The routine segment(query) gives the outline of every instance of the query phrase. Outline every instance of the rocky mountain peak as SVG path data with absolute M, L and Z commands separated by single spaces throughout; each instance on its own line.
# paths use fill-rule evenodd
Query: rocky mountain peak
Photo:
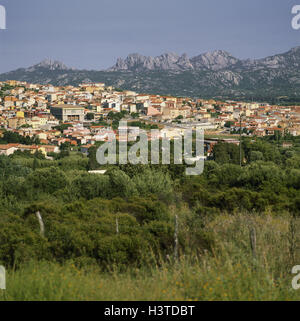
M 118 58 L 117 62 L 114 66 L 109 69 L 109 71 L 125 71 L 123 70 L 132 71 L 159 70 L 179 70 L 192 69 L 193 67 L 190 62 L 186 54 L 181 56 L 180 56 L 175 53 L 166 53 L 156 57 L 145 56 L 135 53 L 128 55 L 126 59 Z
M 70 68 L 68 67 L 63 63 L 59 61 L 50 59 L 46 58 L 48 59 L 45 59 L 39 63 L 27 69 L 27 71 L 35 71 L 36 69 L 43 68 L 51 70 L 74 70 L 74 68 Z
M 300 46 L 297 46 L 295 47 L 290 50 L 291 53 L 295 53 L 300 54 Z
M 197 56 L 191 59 L 192 64 L 194 65 L 195 69 L 200 69 L 219 70 L 230 67 L 231 66 L 236 64 L 239 60 L 231 55 L 231 54 L 225 51 L 221 50 L 216 50 L 216 51 L 204 53 Z
M 118 71 L 123 70 L 134 71 L 157 70 L 171 70 L 175 71 L 192 70 L 201 70 L 205 69 L 214 70 L 220 70 L 236 64 L 239 60 L 227 52 L 220 50 L 215 51 L 202 54 L 193 58 L 189 59 L 186 53 L 180 56 L 175 53 L 166 53 L 159 56 L 155 57 L 148 56 L 148 57 L 137 54 L 131 54 L 125 59 L 119 58 L 116 64 L 108 71 Z

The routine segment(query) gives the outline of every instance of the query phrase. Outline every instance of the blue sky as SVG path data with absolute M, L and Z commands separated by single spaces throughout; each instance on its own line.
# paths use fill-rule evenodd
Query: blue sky
M 300 45 L 300 31 L 293 30 L 291 26 L 291 9 L 293 5 L 300 4 L 300 0 L 219 0 L 74 0 L 0 0 L 0 4 L 6 6 L 7 16 L 7 30 L 0 30 L 0 72 L 10 71 L 19 67 L 26 67 L 48 58 L 60 60 L 69 66 L 88 69 L 103 69 L 112 66 L 118 57 L 125 57 L 130 53 L 140 53 L 146 55 L 159 55 L 166 52 L 187 53 L 190 57 L 204 52 L 220 49 L 228 51 L 238 58 L 259 58 L 287 51 L 291 48 Z

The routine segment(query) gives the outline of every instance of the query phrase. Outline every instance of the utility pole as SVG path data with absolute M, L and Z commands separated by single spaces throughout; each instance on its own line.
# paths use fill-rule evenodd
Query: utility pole
M 41 215 L 39 211 L 37 211 L 36 214 L 36 216 L 38 220 L 40 227 L 40 235 L 44 237 L 45 232 L 44 223 Z
M 116 217 L 116 234 L 119 234 L 119 228 L 118 217 Z
M 240 113 L 240 165 L 242 168 L 242 116 Z
M 2 291 L 4 298 L 5 302 L 6 300 L 6 272 L 5 267 L 0 265 L 0 291 L 1 289 L 0 294 Z
M 242 115 L 240 112 L 240 145 L 239 143 L 240 147 L 239 145 L 240 149 L 240 166 L 242 166 L 242 132 L 241 128 L 242 122 Z
M 175 262 L 179 261 L 178 260 L 178 216 L 179 215 L 175 214 L 175 223 L 174 240 L 174 254 Z
M 250 227 L 250 242 L 252 253 L 253 259 L 256 259 L 256 230 L 254 226 Z

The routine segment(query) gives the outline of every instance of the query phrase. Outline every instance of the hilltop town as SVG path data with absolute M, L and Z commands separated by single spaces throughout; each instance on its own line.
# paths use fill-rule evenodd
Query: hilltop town
M 0 144 L 0 153 L 9 156 L 17 150 L 33 153 L 39 151 L 47 157 L 54 153 L 59 153 L 64 143 L 79 151 L 87 155 L 89 148 L 99 142 L 107 140 L 110 132 L 118 130 L 118 121 L 123 119 L 128 121 L 128 132 L 138 135 L 137 127 L 146 129 L 160 128 L 162 136 L 172 139 L 181 135 L 184 129 L 193 128 L 201 128 L 205 130 L 206 136 L 212 139 L 233 142 L 238 139 L 239 135 L 250 136 L 262 136 L 273 135 L 277 132 L 294 136 L 300 135 L 300 106 L 279 106 L 256 102 L 249 103 L 238 101 L 221 101 L 157 95 L 118 90 L 103 83 L 90 83 L 82 84 L 77 87 L 71 86 L 59 87 L 16 81 L 0 82 L 0 114 L 1 136 L 11 137 L 6 144 Z M 20 141 L 15 137 L 24 137 Z

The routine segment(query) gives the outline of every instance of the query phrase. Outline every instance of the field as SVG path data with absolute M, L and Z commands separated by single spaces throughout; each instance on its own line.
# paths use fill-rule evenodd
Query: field
M 89 174 L 89 170 L 104 169 L 96 162 L 96 148 L 90 148 L 88 157 L 70 150 L 70 146 L 64 146 L 60 154 L 49 160 L 39 153 L 33 154 L 22 152 L 0 157 L 0 263 L 7 268 L 7 291 L 0 296 L 3 300 L 298 300 L 300 292 L 292 289 L 292 267 L 300 264 L 299 242 L 300 198 L 300 137 L 293 137 L 287 135 L 262 138 L 242 137 L 242 155 L 239 147 L 234 144 L 220 143 L 215 146 L 213 154 L 205 163 L 202 175 L 189 176 L 185 173 L 186 165 L 109 165 L 104 175 Z M 3 138 L 8 142 L 22 138 L 5 132 Z M 40 225 L 39 214 L 42 218 L 44 226 Z M 290 148 L 284 147 L 288 141 Z
M 5 296 L 2 291 L 2 300 L 100 300 L 104 301 L 119 300 L 230 300 L 300 300 L 300 292 L 293 289 L 291 283 L 293 277 L 291 270 L 294 261 L 300 258 L 295 246 L 297 239 L 296 228 L 299 222 L 287 215 L 274 217 L 268 214 L 258 215 L 236 214 L 238 215 L 220 215 L 206 223 L 207 230 L 214 245 L 211 251 L 206 251 L 198 257 L 181 254 L 177 263 L 171 257 L 169 261 L 163 260 L 155 266 L 139 268 L 130 268 L 122 273 L 113 264 L 107 272 L 100 271 L 98 267 L 91 265 L 81 269 L 71 261 L 61 265 L 57 263 L 44 261 L 40 262 L 30 261 L 14 271 L 10 269 L 7 274 L 7 289 Z M 255 254 L 251 248 L 250 231 L 255 231 L 256 241 Z

